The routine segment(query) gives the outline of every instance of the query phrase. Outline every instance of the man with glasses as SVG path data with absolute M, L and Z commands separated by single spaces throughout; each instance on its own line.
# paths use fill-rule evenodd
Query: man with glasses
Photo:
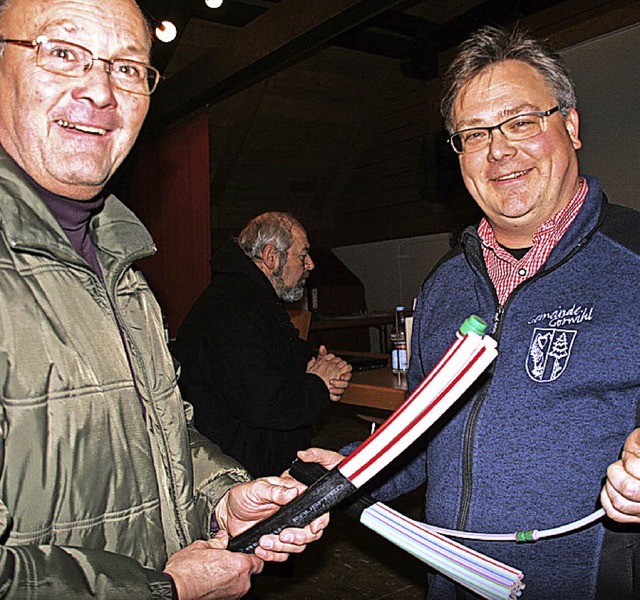
M 181 366 L 181 389 L 186 400 L 194 406 L 197 428 L 248 469 L 254 477 L 280 473 L 290 465 L 298 450 L 309 447 L 313 425 L 327 410 L 331 400 L 338 401 L 347 386 L 351 375 L 351 366 L 322 347 L 318 356 L 312 356 L 306 342 L 300 338 L 287 313 L 283 302 L 294 302 L 302 297 L 307 276 L 314 267 L 306 232 L 300 223 L 289 213 L 269 212 L 253 218 L 240 233 L 237 240 L 230 240 L 215 253 L 212 260 L 212 281 L 194 305 L 180 327 L 173 350 Z
M 264 538 L 253 556 L 226 551 L 227 540 L 272 513 L 298 495 L 303 487 L 289 478 L 251 481 L 246 471 L 193 428 L 191 407 L 182 403 L 172 360 L 165 344 L 159 307 L 132 261 L 152 254 L 156 248 L 140 221 L 104 188 L 136 140 L 160 76 L 149 64 L 150 30 L 134 0 L 0 0 L 0 598 L 236 598 L 248 591 L 251 575 L 262 570 L 263 560 L 282 561 L 319 536 L 327 520 L 322 518 L 304 529 L 290 529 Z
M 379 499 L 393 498 L 426 482 L 425 521 L 436 526 L 473 532 L 500 533 L 557 528 L 592 514 L 601 503 L 608 515 L 588 527 L 531 544 L 464 542 L 473 547 L 524 572 L 527 600 L 640 599 L 640 402 L 640 325 L 638 307 L 640 278 L 639 213 L 608 203 L 597 178 L 579 175 L 577 153 L 581 145 L 574 85 L 557 52 L 522 33 L 485 27 L 464 41 L 445 78 L 442 112 L 466 187 L 485 215 L 479 225 L 464 230 L 459 244 L 435 267 L 422 286 L 414 316 L 409 386 L 413 390 L 441 357 L 464 318 L 474 313 L 491 323 L 490 334 L 498 340 L 499 357 L 480 382 L 433 428 L 420 454 L 377 490 Z M 442 600 L 468 597 L 444 576 L 430 578 L 429 599 Z

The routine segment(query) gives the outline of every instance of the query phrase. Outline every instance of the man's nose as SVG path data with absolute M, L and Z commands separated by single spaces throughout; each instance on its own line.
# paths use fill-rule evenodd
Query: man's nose
M 491 131 L 489 143 L 489 159 L 500 160 L 515 153 L 516 151 L 515 145 L 513 142 L 509 141 L 500 128 L 496 128 Z
M 304 267 L 305 265 L 306 270 L 310 271 L 314 269 L 315 265 L 310 255 L 307 254 L 305 257 Z
M 91 68 L 87 69 L 83 76 L 78 79 L 79 84 L 75 96 L 89 99 L 97 106 L 108 106 L 116 103 L 114 92 L 115 87 L 111 78 L 110 71 L 110 64 L 106 61 L 100 63 L 101 59 L 95 59 Z

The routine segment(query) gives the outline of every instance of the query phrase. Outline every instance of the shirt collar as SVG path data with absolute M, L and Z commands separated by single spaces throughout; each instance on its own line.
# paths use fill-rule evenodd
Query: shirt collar
M 576 193 L 569 202 L 552 217 L 548 220 L 540 225 L 534 234 L 533 241 L 534 247 L 542 239 L 552 239 L 554 244 L 557 243 L 567 230 L 580 209 L 588 192 L 588 185 L 584 177 L 579 177 L 579 187 Z M 478 234 L 484 246 L 491 249 L 502 258 L 511 257 L 512 260 L 516 260 L 497 242 L 493 228 L 487 218 L 483 217 L 478 227 Z

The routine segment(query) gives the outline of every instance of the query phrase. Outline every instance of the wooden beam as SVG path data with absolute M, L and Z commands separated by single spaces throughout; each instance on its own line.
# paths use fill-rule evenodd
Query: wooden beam
M 636 0 L 613 0 L 605 3 L 592 0 L 588 2 L 584 0 L 569 0 L 532 18 L 531 25 L 536 35 L 545 39 L 554 47 L 560 50 L 638 23 L 640 22 L 640 2 Z M 528 20 L 523 20 L 523 26 L 529 25 Z
M 395 35 L 375 29 L 366 27 L 360 27 L 344 33 L 334 39 L 331 44 L 339 47 L 358 51 L 394 59 L 405 59 L 411 56 L 414 50 L 416 43 L 414 39 L 407 36 Z
M 170 79 L 161 83 L 153 98 L 147 124 L 153 126 L 165 125 L 204 105 L 216 102 L 256 82 L 328 42 L 338 35 L 381 13 L 401 4 L 406 4 L 406 0 L 284 0 L 241 29 L 224 48 L 209 52 Z
M 554 47 L 561 49 L 572 43 L 578 43 L 638 22 L 640 18 L 640 3 L 636 0 L 568 0 L 564 1 L 552 0 L 519 1 L 509 0 L 487 0 L 446 23 L 438 34 L 424 40 L 425 43 L 418 44 L 411 61 L 402 65 L 403 74 L 407 77 L 419 79 L 433 79 L 440 73 L 435 69 L 440 61 L 437 56 L 442 53 L 451 54 L 454 48 L 479 27 L 486 24 L 501 25 L 508 28 L 516 24 L 539 37 L 550 37 L 549 30 L 553 32 Z M 567 35 L 562 32 L 573 32 Z

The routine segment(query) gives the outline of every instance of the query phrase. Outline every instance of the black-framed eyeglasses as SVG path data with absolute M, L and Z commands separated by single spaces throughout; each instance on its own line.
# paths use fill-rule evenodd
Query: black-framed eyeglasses
M 546 131 L 546 118 L 559 110 L 559 105 L 545 111 L 539 111 L 520 114 L 510 118 L 494 126 L 478 127 L 463 129 L 452 134 L 448 140 L 456 154 L 472 153 L 481 150 L 489 145 L 492 139 L 493 131 L 498 129 L 508 141 L 522 141 L 536 136 Z
M 161 77 L 159 71 L 152 66 L 138 61 L 118 58 L 111 60 L 98 57 L 85 47 L 66 41 L 50 39 L 42 34 L 34 40 L 4 39 L 0 38 L 0 44 L 14 44 L 18 46 L 36 50 L 36 64 L 48 72 L 68 77 L 79 78 L 86 74 L 94 65 L 97 60 L 106 64 L 105 68 L 114 86 L 121 90 L 142 95 L 151 95 L 156 88 Z

